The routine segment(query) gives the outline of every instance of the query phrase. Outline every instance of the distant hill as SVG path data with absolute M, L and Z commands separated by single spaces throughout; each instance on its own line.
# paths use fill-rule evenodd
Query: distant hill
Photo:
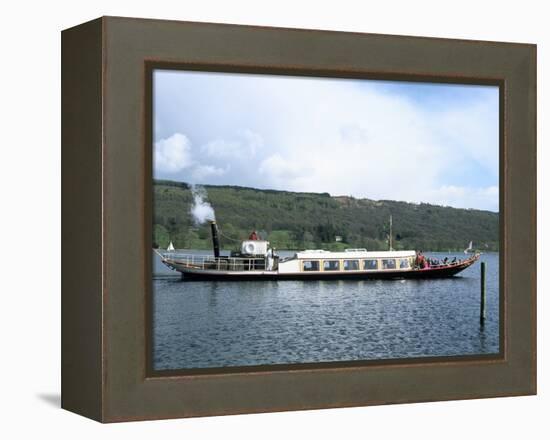
M 251 230 L 256 230 L 277 249 L 291 249 L 320 248 L 336 250 L 352 247 L 364 247 L 370 250 L 388 250 L 389 214 L 393 215 L 393 248 L 398 249 L 414 249 L 428 251 L 461 251 L 472 240 L 475 248 L 485 251 L 497 251 L 499 246 L 499 215 L 495 212 L 384 200 L 377 201 L 343 196 L 333 197 L 326 193 L 301 193 L 230 186 L 205 186 L 209 201 L 215 210 L 218 223 L 222 233 L 222 248 L 227 249 L 236 248 L 239 241 L 247 238 Z M 208 225 L 195 225 L 190 212 L 193 199 L 190 188 L 186 183 L 160 180 L 154 182 L 154 198 L 153 241 L 155 245 L 165 249 L 171 240 L 177 248 L 206 249 L 211 247 L 210 230 Z

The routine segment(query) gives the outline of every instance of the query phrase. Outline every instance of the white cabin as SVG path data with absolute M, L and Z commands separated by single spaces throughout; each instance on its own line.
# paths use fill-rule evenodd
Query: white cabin
M 308 250 L 296 253 L 294 257 L 279 262 L 278 269 L 278 273 L 317 272 L 335 272 L 342 271 L 347 272 L 354 271 L 411 270 L 414 266 L 416 255 L 416 251 L 374 251 L 370 252 L 363 249 L 351 249 L 344 252 L 334 252 L 319 250 Z

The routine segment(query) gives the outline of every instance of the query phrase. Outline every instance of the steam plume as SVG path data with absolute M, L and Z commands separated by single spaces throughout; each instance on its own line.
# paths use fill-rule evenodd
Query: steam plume
M 204 187 L 197 185 L 191 185 L 190 187 L 193 198 L 193 203 L 191 207 L 191 214 L 196 224 L 201 224 L 208 220 L 215 220 L 215 213 L 213 208 L 210 203 L 206 201 L 207 197 L 207 193 Z

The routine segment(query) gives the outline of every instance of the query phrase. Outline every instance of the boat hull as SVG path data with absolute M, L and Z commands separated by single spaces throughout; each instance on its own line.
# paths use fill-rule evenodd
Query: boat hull
M 366 271 L 312 272 L 280 273 L 273 271 L 227 271 L 196 269 L 183 266 L 176 263 L 167 264 L 173 269 L 182 273 L 182 279 L 185 281 L 203 281 L 207 280 L 226 281 L 293 280 L 301 280 L 305 281 L 314 280 L 366 280 L 371 279 L 375 280 L 408 279 L 427 279 L 448 278 L 456 275 L 473 264 L 479 258 L 479 254 L 461 263 L 423 269 L 403 270 Z

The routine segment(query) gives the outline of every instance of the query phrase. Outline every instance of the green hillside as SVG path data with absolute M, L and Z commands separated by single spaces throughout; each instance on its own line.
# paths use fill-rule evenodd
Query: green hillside
M 393 216 L 394 249 L 415 249 L 427 251 L 462 251 L 471 240 L 476 248 L 486 251 L 498 251 L 499 215 L 493 212 L 382 200 L 378 201 L 348 197 L 333 197 L 326 193 L 298 193 L 231 186 L 204 186 L 208 195 L 208 200 L 215 210 L 218 223 L 222 233 L 222 248 L 227 249 L 236 248 L 239 241 L 247 238 L 251 230 L 255 229 L 277 249 L 321 248 L 335 250 L 351 247 L 364 247 L 370 250 L 388 250 L 389 216 Z M 211 249 L 210 229 L 208 225 L 195 225 L 190 212 L 193 199 L 189 186 L 184 183 L 168 181 L 154 181 L 154 224 L 153 244 L 165 249 L 171 240 L 177 248 Z M 336 241 L 337 236 L 341 237 L 341 242 Z

